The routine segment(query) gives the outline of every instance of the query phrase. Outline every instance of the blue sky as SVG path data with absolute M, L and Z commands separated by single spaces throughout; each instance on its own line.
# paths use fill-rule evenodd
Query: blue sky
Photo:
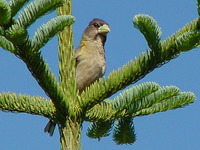
M 199 76 L 200 72 L 199 66 L 200 62 L 200 53 L 199 48 L 188 52 L 182 53 L 179 57 L 171 61 L 167 64 L 155 70 L 149 74 L 143 79 L 136 83 L 137 84 L 148 81 L 152 81 L 156 82 L 162 86 L 170 85 L 174 85 L 178 87 L 183 91 L 191 91 L 195 93 L 197 100 L 192 104 L 183 108 L 141 117 L 136 117 L 134 121 L 137 138 L 136 142 L 132 145 L 117 146 L 112 140 L 112 136 L 104 138 L 99 142 L 96 140 L 90 139 L 85 135 L 87 127 L 89 123 L 84 123 L 82 137 L 82 146 L 83 150 L 108 150 L 112 149 L 119 150 L 142 150 L 146 149 L 151 150 L 195 150 L 200 149 L 199 143 L 200 135 L 200 80 Z M 169 36 L 176 31 L 181 28 L 187 23 L 197 18 L 196 1 L 188 0 L 170 0 L 166 1 L 162 0 L 153 0 L 149 1 L 143 0 L 130 1 L 102 0 L 95 0 L 91 1 L 73 1 L 73 14 L 77 21 L 73 24 L 74 32 L 74 47 L 78 46 L 81 36 L 89 21 L 96 17 L 104 20 L 110 24 L 111 31 L 108 36 L 107 41 L 105 46 L 106 50 L 107 68 L 106 76 L 112 71 L 117 69 L 127 62 L 136 57 L 143 51 L 148 49 L 146 42 L 141 33 L 132 26 L 132 18 L 138 14 L 147 14 L 155 18 L 162 30 L 162 40 Z M 0 111 L 0 141 L 1 149 L 8 150 L 14 149 L 21 150 L 60 149 L 58 129 L 51 138 L 48 134 L 42 132 L 49 119 L 39 116 L 24 114 L 4 112 Z M 0 92 L 12 92 L 47 97 L 41 89 L 28 71 L 24 63 L 20 60 L 8 52 L 0 49 L 0 64 L 1 68 L 0 79 Z M 55 37 L 41 50 L 53 73 L 58 77 L 57 38 Z M 55 17 L 56 13 L 52 13 L 39 20 L 28 30 L 32 38 L 37 27 L 46 22 L 51 18 Z

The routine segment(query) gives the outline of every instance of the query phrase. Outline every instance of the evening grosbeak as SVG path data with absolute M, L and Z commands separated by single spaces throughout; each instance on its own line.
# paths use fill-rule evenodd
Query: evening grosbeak
M 82 36 L 82 38 L 78 47 L 75 52 L 76 68 L 76 75 L 77 87 L 80 95 L 82 91 L 83 91 L 93 83 L 104 75 L 106 70 L 105 54 L 104 45 L 106 41 L 106 36 L 109 31 L 110 33 L 110 29 L 108 23 L 100 19 L 95 18 L 90 22 L 88 26 L 85 30 Z M 57 125 L 50 120 L 46 127 L 45 127 L 44 131 L 49 133 L 52 137 L 54 131 L 55 125 Z

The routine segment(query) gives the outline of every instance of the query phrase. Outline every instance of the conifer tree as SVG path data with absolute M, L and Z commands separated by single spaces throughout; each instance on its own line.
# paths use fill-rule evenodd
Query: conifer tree
M 93 84 L 80 95 L 77 94 L 77 90 L 75 76 L 75 65 L 74 54 L 72 25 L 76 19 L 71 15 L 72 9 L 72 0 L 34 0 L 27 4 L 30 0 L 11 0 L 8 2 L 5 0 L 0 0 L 0 47 L 5 50 L 13 54 L 24 62 L 34 78 L 50 99 L 40 97 L 8 92 L 6 93 L 0 92 L 0 110 L 14 112 L 21 112 L 31 114 L 40 115 L 50 119 L 54 123 L 58 124 L 60 131 L 60 137 L 61 149 L 78 150 L 80 147 L 81 128 L 84 121 L 92 122 L 88 129 L 87 136 L 98 139 L 109 135 L 113 131 L 113 139 L 116 144 L 131 144 L 135 142 L 136 138 L 133 119 L 136 117 L 152 114 L 182 107 L 195 101 L 195 95 L 191 92 L 182 92 L 178 87 L 172 86 L 166 86 L 162 87 L 154 82 L 146 82 L 136 86 L 133 84 L 140 80 L 155 69 L 162 66 L 179 55 L 183 52 L 187 52 L 200 46 L 200 41 L 199 18 L 192 21 L 166 39 L 161 42 L 161 30 L 158 24 L 151 16 L 143 14 L 136 15 L 133 19 L 133 25 L 142 33 L 148 44 L 149 49 L 117 70 L 112 72 L 105 78 L 103 78 Z M 59 79 L 56 78 L 41 54 L 42 48 L 49 40 L 58 34 L 59 44 L 58 54 L 59 56 Z M 56 9 L 58 16 L 52 19 L 45 24 L 41 25 L 36 31 L 34 37 L 30 39 L 27 29 L 39 18 Z M 108 98 L 123 88 L 124 90 L 114 98 Z M 200 3 L 197 0 L 198 12 Z M 132 85 L 132 87 L 125 89 L 128 85 Z

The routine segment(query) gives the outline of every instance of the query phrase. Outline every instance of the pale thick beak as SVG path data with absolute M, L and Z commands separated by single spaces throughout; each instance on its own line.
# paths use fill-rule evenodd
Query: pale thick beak
M 108 25 L 106 24 L 104 24 L 104 25 L 98 28 L 98 33 L 106 35 L 109 31 L 110 33 L 110 29 Z

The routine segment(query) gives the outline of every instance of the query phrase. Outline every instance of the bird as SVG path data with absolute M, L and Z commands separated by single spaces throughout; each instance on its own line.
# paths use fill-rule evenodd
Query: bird
M 76 77 L 77 87 L 80 93 L 85 90 L 86 86 L 87 87 L 103 76 L 106 70 L 105 52 L 104 47 L 106 41 L 107 33 L 111 31 L 110 30 L 109 25 L 104 21 L 100 19 L 95 18 L 90 22 L 88 26 L 85 30 L 82 37 L 80 44 L 76 50 L 75 54 L 76 66 Z
M 105 51 L 104 47 L 107 37 L 107 32 L 108 34 L 110 32 L 110 28 L 108 23 L 101 19 L 95 18 L 93 20 L 89 22 L 89 24 L 86 29 L 85 29 L 83 34 L 79 45 L 75 51 L 75 58 L 76 66 L 75 64 L 76 70 L 76 80 L 78 92 L 79 95 L 88 87 L 104 75 L 106 71 L 106 66 Z M 48 124 L 46 126 L 43 132 L 48 132 L 52 137 L 55 127 L 56 124 L 50 120 Z

